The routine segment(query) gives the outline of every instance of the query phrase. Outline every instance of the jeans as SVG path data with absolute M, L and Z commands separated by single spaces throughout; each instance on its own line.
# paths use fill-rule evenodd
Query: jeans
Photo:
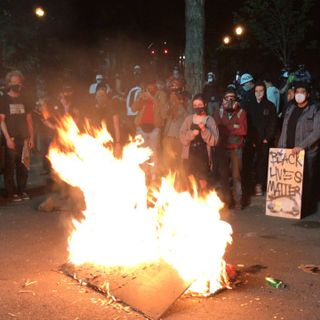
M 236 204 L 240 204 L 242 200 L 241 172 L 242 168 L 242 148 L 231 149 L 217 148 L 217 153 L 219 161 L 219 165 L 218 165 L 221 182 L 222 191 L 225 202 L 229 204 L 231 203 L 231 198 L 229 182 L 230 170 L 231 168 L 232 183 L 233 187 L 232 188 L 232 193 L 233 199 Z
M 5 159 L 4 180 L 5 188 L 8 196 L 12 196 L 16 192 L 20 193 L 25 192 L 27 181 L 28 175 L 28 171 L 24 164 L 21 162 L 23 146 L 24 146 L 24 139 L 15 139 L 15 150 L 8 149 L 6 146 L 5 153 Z M 14 175 L 16 171 L 16 175 L 17 189 L 15 186 Z
M 145 132 L 141 127 L 137 127 L 137 135 L 141 135 L 143 137 L 144 141 L 143 147 L 149 147 L 152 151 L 151 160 L 153 161 L 154 165 L 150 167 L 151 175 L 155 175 L 157 170 L 158 170 L 158 159 L 160 144 L 160 128 L 156 128 L 152 129 L 153 130 L 149 132 Z

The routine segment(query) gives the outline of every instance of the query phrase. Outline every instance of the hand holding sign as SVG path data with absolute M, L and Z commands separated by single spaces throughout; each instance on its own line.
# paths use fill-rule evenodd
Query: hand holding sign
M 294 147 L 292 150 L 292 154 L 299 154 L 300 152 L 300 151 L 304 150 L 302 148 L 298 147 Z

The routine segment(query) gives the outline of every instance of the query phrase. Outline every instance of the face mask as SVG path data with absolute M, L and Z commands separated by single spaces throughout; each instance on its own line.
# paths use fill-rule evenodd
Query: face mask
M 305 102 L 306 98 L 306 95 L 301 93 L 296 93 L 295 95 L 295 99 L 297 103 L 301 103 Z
M 242 87 L 245 91 L 249 91 L 251 89 L 251 85 L 248 83 L 244 84 Z
M 202 108 L 195 108 L 193 109 L 195 114 L 199 115 L 207 113 L 206 112 L 206 108 L 204 107 L 200 107 Z
M 228 112 L 231 112 L 235 110 L 236 108 L 236 101 L 232 100 L 225 100 L 223 105 L 225 110 Z
M 264 95 L 264 93 L 255 93 L 256 99 L 260 101 L 260 99 L 261 101 Z
M 9 86 L 10 90 L 11 90 L 16 93 L 20 93 L 22 89 L 22 85 L 16 84 L 18 85 L 11 85 Z
M 208 77 L 208 83 L 213 83 L 213 77 L 209 76 L 211 77 Z
M 179 72 L 177 71 L 173 71 L 173 77 L 176 79 L 180 78 L 179 77 Z
M 98 84 L 102 82 L 102 79 L 97 79 L 97 82 Z
M 107 102 L 107 97 L 103 96 L 98 96 L 97 98 L 96 96 L 97 104 L 100 105 L 105 105 Z

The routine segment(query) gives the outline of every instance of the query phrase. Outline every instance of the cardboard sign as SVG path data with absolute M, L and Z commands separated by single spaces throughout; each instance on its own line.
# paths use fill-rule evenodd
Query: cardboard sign
M 303 149 L 299 154 L 292 154 L 292 149 L 270 148 L 269 153 L 268 178 L 266 201 L 266 215 L 295 219 L 301 219 L 301 204 L 303 179 L 304 157 L 305 153 Z

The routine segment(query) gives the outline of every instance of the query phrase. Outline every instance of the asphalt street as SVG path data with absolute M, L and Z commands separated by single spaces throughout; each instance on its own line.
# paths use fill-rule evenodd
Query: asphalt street
M 233 290 L 225 290 L 213 296 L 205 298 L 183 296 L 172 305 L 163 318 L 170 320 L 215 319 L 247 319 L 258 319 L 262 320 L 277 319 L 297 319 L 320 320 L 320 273 L 307 272 L 300 268 L 304 265 L 320 265 L 320 211 L 302 220 L 291 220 L 268 217 L 264 214 L 265 197 L 253 198 L 251 206 L 240 212 L 224 211 L 221 216 L 233 226 L 233 243 L 226 252 L 226 261 L 236 266 L 241 272 L 241 282 Z M 66 319 L 70 320 L 105 319 L 144 319 L 141 315 L 119 303 L 113 303 L 106 297 L 78 283 L 58 271 L 59 266 L 67 261 L 67 243 L 72 215 L 67 211 L 56 211 L 48 213 L 38 211 L 37 207 L 47 196 L 43 187 L 46 178 L 39 176 L 38 169 L 33 166 L 29 186 L 33 199 L 16 204 L 7 204 L 2 201 L 0 208 L 0 320 L 9 319 Z M 271 287 L 264 282 L 267 275 L 281 280 L 288 286 L 282 290 Z

